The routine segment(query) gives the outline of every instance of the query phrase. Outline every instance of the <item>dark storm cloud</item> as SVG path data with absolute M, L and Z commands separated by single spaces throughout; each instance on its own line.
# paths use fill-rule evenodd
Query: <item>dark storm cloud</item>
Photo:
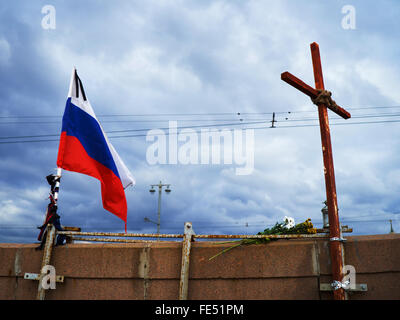
M 309 99 L 280 80 L 280 73 L 289 70 L 311 84 L 313 80 L 309 43 L 319 41 L 327 88 L 335 92 L 335 98 L 343 107 L 397 105 L 400 100 L 396 86 L 399 71 L 397 38 L 399 29 L 395 13 L 399 11 L 398 2 L 374 3 L 355 2 L 358 22 L 357 30 L 342 30 L 341 25 L 343 3 L 314 1 L 306 6 L 302 2 L 180 1 L 113 1 L 54 1 L 57 17 L 56 30 L 41 29 L 41 9 L 47 2 L 12 1 L 2 5 L 0 12 L 0 116 L 19 115 L 38 115 L 38 119 L 2 118 L 1 122 L 20 122 L 13 124 L 0 124 L 0 137 L 59 133 L 72 66 L 76 66 L 97 115 L 150 113 L 273 112 L 293 110 L 315 111 Z M 144 217 L 157 220 L 157 195 L 149 194 L 149 185 L 161 181 L 172 184 L 172 194 L 162 196 L 161 232 L 181 233 L 184 221 L 193 221 L 196 233 L 255 233 L 288 215 L 295 217 L 296 222 L 310 217 L 320 223 L 322 203 L 325 198 L 319 128 L 312 128 L 255 130 L 255 172 L 249 176 L 237 176 L 232 165 L 149 165 L 146 160 L 146 151 L 150 144 L 142 137 L 116 138 L 111 141 L 135 177 L 137 186 L 127 189 L 129 231 L 154 232 L 157 226 L 144 222 Z M 389 125 L 331 126 L 340 213 L 345 221 L 361 215 L 381 215 L 381 223 L 353 223 L 356 233 L 386 232 L 388 213 L 399 212 L 399 152 L 397 123 Z M 0 242 L 33 242 L 36 238 L 35 226 L 41 223 L 47 203 L 48 186 L 44 177 L 54 171 L 58 142 L 0 145 Z M 102 208 L 99 182 L 89 177 L 64 171 L 59 202 L 63 224 L 79 226 L 87 230 L 122 231 L 124 222 Z M 99 117 L 106 131 L 129 129 L 167 127 L 168 123 L 105 122 L 110 119 Z M 278 125 L 294 124 L 280 115 Z M 45 123 L 29 124 L 22 121 L 40 121 Z M 294 121 L 299 114 L 288 116 Z M 317 112 L 306 115 L 313 119 Z M 10 229 L 16 225 L 25 229 Z

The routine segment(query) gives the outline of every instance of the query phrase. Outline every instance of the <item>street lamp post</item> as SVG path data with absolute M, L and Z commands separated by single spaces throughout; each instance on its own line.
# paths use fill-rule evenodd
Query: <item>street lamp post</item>
M 157 184 L 151 185 L 151 189 L 149 190 L 153 195 L 155 192 L 155 191 L 154 187 L 158 187 L 158 195 L 159 193 L 158 200 L 158 219 L 156 225 L 157 223 L 157 234 L 161 233 L 160 232 L 160 220 L 161 204 L 161 200 L 162 188 L 165 187 L 166 187 L 165 191 L 167 194 L 171 192 L 170 185 L 171 184 L 162 184 L 161 180 L 159 184 Z M 147 218 L 145 218 L 145 221 L 150 222 L 154 222 Z

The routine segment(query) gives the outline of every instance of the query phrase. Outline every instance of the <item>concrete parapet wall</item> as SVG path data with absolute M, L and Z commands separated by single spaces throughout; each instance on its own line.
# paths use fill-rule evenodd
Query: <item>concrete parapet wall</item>
M 231 250 L 209 261 L 210 257 L 231 245 L 213 242 L 197 241 L 193 243 L 190 260 L 188 299 L 230 299 L 234 300 L 259 299 L 332 299 L 332 293 L 319 291 L 319 283 L 331 283 L 331 269 L 329 253 L 329 242 L 325 240 L 279 240 L 265 244 L 242 246 Z M 152 243 L 106 244 L 70 244 L 54 248 L 51 263 L 56 269 L 56 273 L 65 277 L 64 283 L 57 283 L 56 290 L 46 290 L 46 299 L 157 299 L 178 300 L 182 253 L 182 241 L 161 241 Z M 349 237 L 345 245 L 345 264 L 355 266 L 357 283 L 364 283 L 368 285 L 368 292 L 351 293 L 350 299 L 400 299 L 400 234 Z M 23 279 L 25 272 L 39 273 L 43 252 L 34 250 L 37 244 L 0 244 L 0 299 L 35 299 L 38 285 L 37 281 Z

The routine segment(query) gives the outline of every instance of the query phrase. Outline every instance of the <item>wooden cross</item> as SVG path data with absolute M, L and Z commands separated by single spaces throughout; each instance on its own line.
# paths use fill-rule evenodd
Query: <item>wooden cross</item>
M 343 262 L 341 233 L 338 214 L 337 200 L 334 171 L 333 159 L 327 108 L 328 108 L 345 119 L 351 118 L 350 113 L 338 106 L 334 102 L 329 104 L 319 101 L 313 100 L 320 96 L 321 91 L 326 94 L 324 85 L 319 46 L 315 42 L 310 45 L 313 65 L 315 84 L 315 89 L 294 76 L 288 72 L 281 73 L 281 79 L 310 97 L 318 106 L 320 128 L 323 156 L 325 182 L 329 221 L 330 241 L 330 253 L 332 265 L 332 271 L 333 283 L 341 283 L 343 276 Z M 334 299 L 341 300 L 345 300 L 345 294 L 344 289 L 340 288 L 334 291 Z

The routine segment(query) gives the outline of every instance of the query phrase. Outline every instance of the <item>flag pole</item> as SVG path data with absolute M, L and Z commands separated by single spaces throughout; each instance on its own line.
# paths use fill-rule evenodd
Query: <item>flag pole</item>
M 57 204 L 59 189 L 60 181 L 62 170 L 59 166 L 57 169 L 56 176 L 58 177 L 55 185 L 54 192 L 54 198 L 55 204 L 57 207 L 58 209 L 58 204 Z
M 41 243 L 37 250 L 41 250 L 44 244 L 46 237 L 47 228 L 48 224 L 53 224 L 54 220 L 51 218 L 57 213 L 58 205 L 57 201 L 58 199 L 59 188 L 62 169 L 58 167 L 55 175 L 51 175 L 46 177 L 50 185 L 50 192 L 49 194 L 50 202 L 47 207 L 44 219 L 42 226 L 37 228 L 41 230 L 39 234 L 38 239 Z M 54 180 L 49 180 L 50 176 L 54 176 Z
M 47 234 L 41 236 L 43 237 L 41 247 L 43 246 L 43 241 L 45 238 L 45 245 L 41 267 L 40 272 L 38 289 L 37 294 L 37 300 L 45 300 L 45 289 L 43 286 L 42 282 L 47 273 L 44 269 L 44 267 L 50 264 L 52 250 L 56 236 L 56 229 L 59 229 L 54 224 L 55 221 L 49 218 L 49 214 L 53 213 L 53 215 L 57 216 L 57 212 L 58 206 L 57 202 L 59 190 L 60 181 L 62 169 L 58 167 L 56 172 L 55 179 L 51 182 L 50 197 L 51 202 L 48 206 L 46 214 L 45 222 L 43 226 L 46 230 Z M 56 224 L 60 225 L 57 221 Z

